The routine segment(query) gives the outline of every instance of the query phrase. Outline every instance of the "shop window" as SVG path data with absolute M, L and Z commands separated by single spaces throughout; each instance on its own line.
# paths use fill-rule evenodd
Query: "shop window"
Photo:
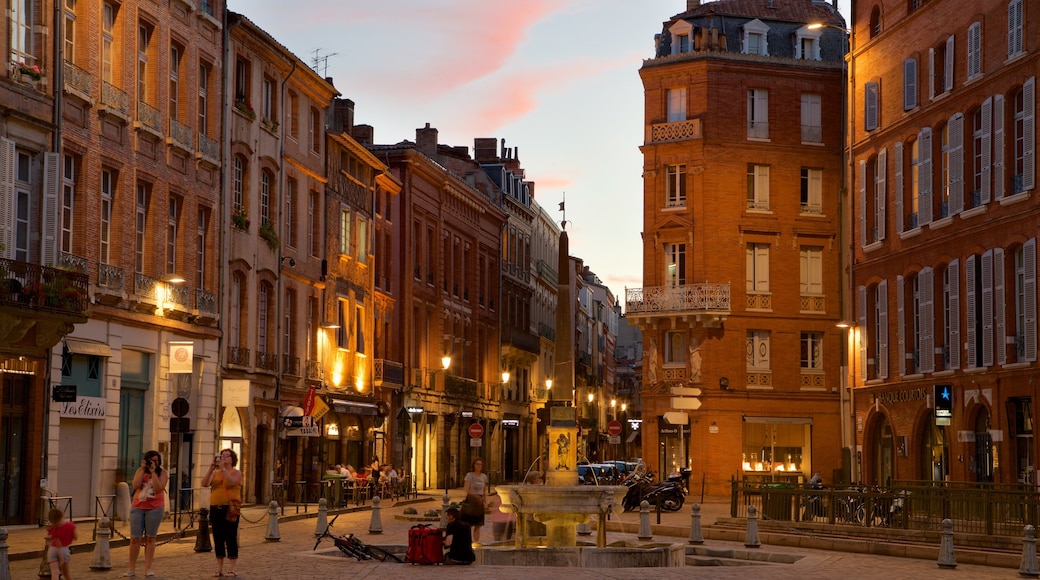
M 742 455 L 742 469 L 745 479 L 757 478 L 766 476 L 773 481 L 788 481 L 799 484 L 806 474 L 812 473 L 811 449 L 811 418 L 746 417 L 743 426 Z

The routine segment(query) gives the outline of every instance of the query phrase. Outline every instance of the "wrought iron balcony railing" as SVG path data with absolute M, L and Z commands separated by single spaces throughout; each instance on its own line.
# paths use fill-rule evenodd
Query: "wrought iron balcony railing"
M 384 359 L 375 359 L 374 372 L 374 383 L 376 386 L 387 385 L 393 385 L 404 386 L 404 368 L 401 363 Z
M 704 283 L 680 286 L 663 286 L 626 289 L 626 314 L 634 314 L 645 313 L 650 314 L 693 313 L 728 314 L 731 309 L 730 284 L 717 284 Z

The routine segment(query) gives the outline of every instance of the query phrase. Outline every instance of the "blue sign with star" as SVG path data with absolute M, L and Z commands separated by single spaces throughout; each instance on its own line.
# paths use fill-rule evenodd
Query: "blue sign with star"
M 947 384 L 941 385 L 936 384 L 934 388 L 935 417 L 940 418 L 952 418 L 953 398 L 952 385 Z

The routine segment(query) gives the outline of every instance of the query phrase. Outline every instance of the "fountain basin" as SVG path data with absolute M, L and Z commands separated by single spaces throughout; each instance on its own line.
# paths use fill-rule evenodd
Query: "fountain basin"
M 597 548 L 604 548 L 606 544 L 606 516 L 617 506 L 621 506 L 621 501 L 629 489 L 625 486 L 597 486 L 579 485 L 565 486 L 522 485 L 518 486 L 499 486 L 495 489 L 502 501 L 501 511 L 515 513 L 517 522 L 516 549 L 526 548 L 527 532 L 527 515 L 546 526 L 545 546 L 549 548 L 566 547 L 576 547 L 576 525 L 589 523 L 591 514 L 597 514 Z

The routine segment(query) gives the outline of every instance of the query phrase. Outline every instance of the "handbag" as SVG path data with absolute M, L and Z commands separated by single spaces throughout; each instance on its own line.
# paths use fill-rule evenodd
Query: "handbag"
M 237 500 L 230 500 L 226 517 L 227 522 L 237 522 L 241 514 L 241 502 Z
M 473 518 L 483 514 L 484 512 L 484 506 L 481 496 L 474 494 L 468 494 L 466 498 L 460 506 L 460 515 Z

